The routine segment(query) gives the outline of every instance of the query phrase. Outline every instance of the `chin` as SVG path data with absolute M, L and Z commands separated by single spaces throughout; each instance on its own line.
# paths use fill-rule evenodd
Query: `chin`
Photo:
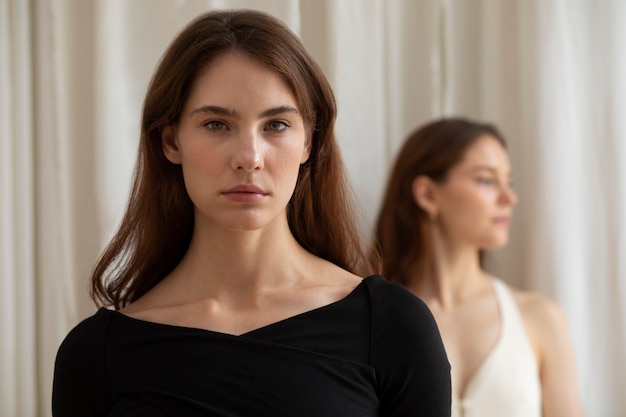
M 509 240 L 508 235 L 506 236 L 498 235 L 500 236 L 491 236 L 488 238 L 483 240 L 479 246 L 481 249 L 488 250 L 494 250 L 502 248 L 508 244 Z

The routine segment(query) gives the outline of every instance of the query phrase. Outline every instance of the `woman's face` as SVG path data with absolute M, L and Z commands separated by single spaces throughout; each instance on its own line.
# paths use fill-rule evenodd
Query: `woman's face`
M 445 181 L 435 185 L 438 214 L 436 218 L 446 237 L 455 243 L 466 244 L 484 249 L 501 247 L 507 243 L 512 210 L 517 201 L 517 196 L 510 186 L 511 169 L 507 153 L 503 146 L 492 136 L 483 136 L 470 145 L 461 161 L 450 170 Z
M 263 64 L 244 53 L 234 51 L 218 56 L 198 76 L 183 109 L 179 124 L 165 129 L 163 137 L 164 152 L 171 162 L 181 164 L 186 188 L 195 208 L 195 224 L 236 230 L 256 230 L 284 217 L 297 180 L 300 165 L 308 159 L 310 149 L 306 128 L 292 92 L 283 79 Z

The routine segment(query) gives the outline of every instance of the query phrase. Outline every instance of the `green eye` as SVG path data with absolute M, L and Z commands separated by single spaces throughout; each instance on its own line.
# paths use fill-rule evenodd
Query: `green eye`
M 205 123 L 203 126 L 211 130 L 224 130 L 226 127 L 225 123 L 221 121 L 217 120 L 213 120 Z
M 268 130 L 270 130 L 280 132 L 284 131 L 288 126 L 287 124 L 281 121 L 270 121 L 267 126 Z
M 489 178 L 478 178 L 477 182 L 480 184 L 485 185 L 493 185 L 495 181 Z

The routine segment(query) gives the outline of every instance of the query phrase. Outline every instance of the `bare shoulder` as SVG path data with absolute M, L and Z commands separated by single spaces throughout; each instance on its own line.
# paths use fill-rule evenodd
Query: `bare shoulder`
M 319 259 L 315 264 L 315 267 L 310 270 L 308 281 L 312 287 L 325 288 L 325 292 L 332 298 L 341 299 L 355 289 L 361 282 L 363 278 L 332 263 L 323 259 Z
M 570 338 L 565 316 L 556 302 L 548 297 L 535 292 L 512 289 L 513 295 L 520 312 L 534 349 L 537 356 L 541 380 L 544 416 L 583 416 L 584 412 L 578 392 L 573 345 Z
M 535 351 L 542 363 L 550 354 L 568 348 L 569 343 L 569 334 L 565 317 L 559 305 L 552 299 L 540 293 L 512 288 L 513 297 L 517 305 L 525 327 L 528 333 Z
M 519 289 L 509 286 L 513 295 L 515 301 L 524 321 L 540 327 L 544 327 L 548 329 L 564 325 L 564 316 L 558 304 L 552 299 L 544 295 L 537 292 Z

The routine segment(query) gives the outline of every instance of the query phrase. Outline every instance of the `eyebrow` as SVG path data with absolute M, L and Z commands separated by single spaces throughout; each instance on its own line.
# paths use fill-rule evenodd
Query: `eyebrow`
M 223 107 L 211 105 L 205 105 L 195 109 L 190 112 L 190 116 L 199 113 L 205 114 L 206 113 L 211 113 L 219 115 L 236 117 L 237 118 L 241 116 L 237 111 L 228 109 Z
M 285 105 L 281 106 L 280 106 L 263 111 L 260 115 L 260 117 L 269 117 L 284 113 L 293 113 L 297 114 L 299 113 L 297 109 L 291 106 Z
M 480 165 L 473 167 L 472 171 L 474 172 L 479 171 L 488 171 L 495 174 L 496 172 L 497 174 L 497 169 L 491 166 L 485 165 Z M 507 173 L 508 177 L 512 175 L 512 173 L 510 169 Z
M 479 171 L 486 170 L 495 172 L 496 170 L 495 168 L 487 165 L 477 165 L 472 168 L 472 171 Z
M 224 116 L 228 116 L 236 118 L 240 118 L 241 114 L 235 110 L 226 108 L 219 106 L 210 105 L 206 105 L 197 108 L 191 111 L 189 115 L 193 115 L 199 113 L 205 114 L 210 113 Z M 261 118 L 274 116 L 279 114 L 288 113 L 299 113 L 297 109 L 291 106 L 283 105 L 263 111 L 259 116 Z

